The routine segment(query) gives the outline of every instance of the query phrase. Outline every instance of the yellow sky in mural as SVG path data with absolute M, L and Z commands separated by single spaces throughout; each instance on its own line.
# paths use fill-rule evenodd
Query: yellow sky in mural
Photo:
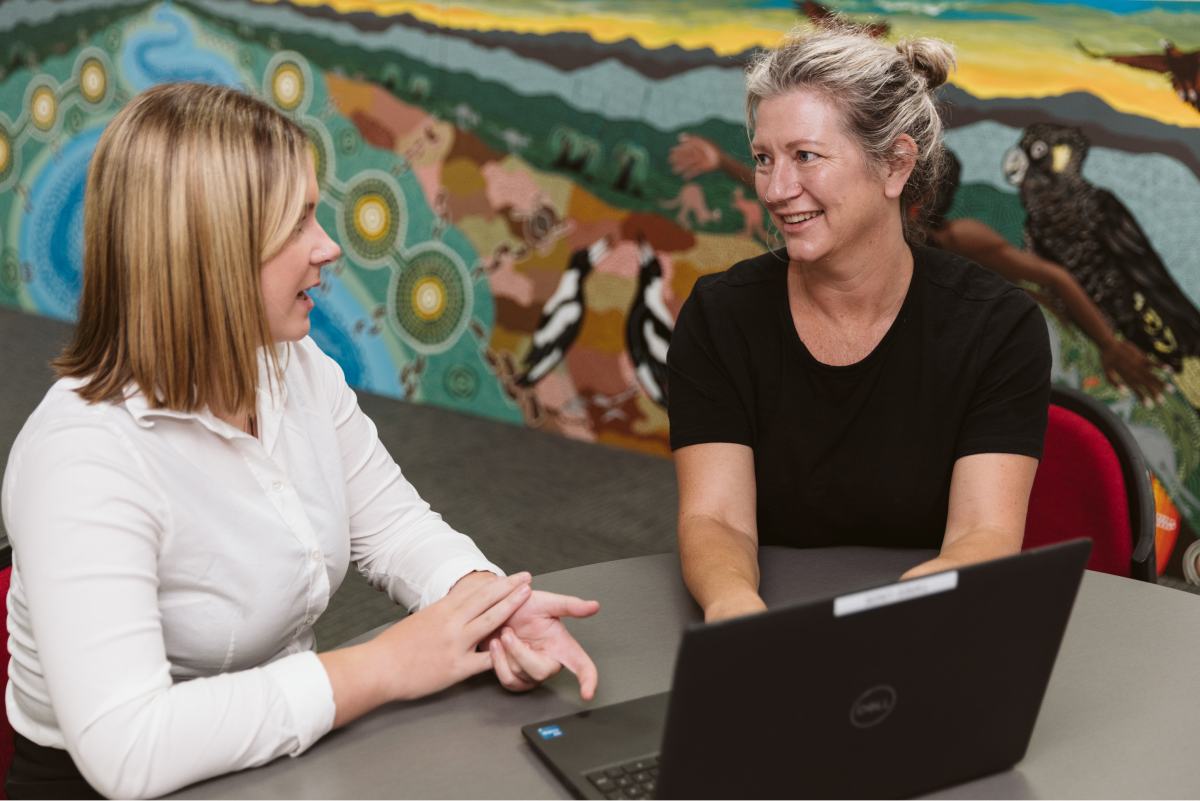
M 1150 53 L 1161 32 L 1111 15 L 1078 14 L 1066 7 L 1046 10 L 1056 17 L 1042 23 L 991 21 L 949 22 L 932 18 L 890 17 L 894 35 L 932 35 L 954 42 L 960 54 L 960 67 L 952 82 L 977 97 L 1048 97 L 1076 91 L 1092 92 L 1117 110 L 1185 127 L 1200 128 L 1200 113 L 1177 98 L 1166 76 L 1088 57 L 1078 49 L 1078 41 L 1110 41 L 1115 29 L 1121 33 L 1115 52 L 1131 52 L 1129 42 L 1137 42 L 1136 48 Z M 688 49 L 709 48 L 722 55 L 739 53 L 756 46 L 773 46 L 798 18 L 791 10 L 732 8 L 696 3 L 686 13 L 656 14 L 648 5 L 627 13 L 589 4 L 586 13 L 564 13 L 556 3 L 532 4 L 516 9 L 492 2 L 485 7 L 400 0 L 290 0 L 300 6 L 329 6 L 340 12 L 368 12 L 383 16 L 407 14 L 440 27 L 542 34 L 566 31 L 585 32 L 598 41 L 608 43 L 632 38 L 650 50 L 675 45 Z
M 686 24 L 675 15 L 677 21 L 670 22 L 647 13 L 630 15 L 600 12 L 592 7 L 587 14 L 570 14 L 505 8 L 499 14 L 495 5 L 486 10 L 463 5 L 455 6 L 406 0 L 291 0 L 296 6 L 329 6 L 340 13 L 369 12 L 381 16 L 409 14 L 422 21 L 445 27 L 478 30 L 503 30 L 521 33 L 546 34 L 565 31 L 585 32 L 598 41 L 608 43 L 631 38 L 652 50 L 675 44 L 686 49 L 710 48 L 722 55 L 735 54 L 756 46 L 772 46 L 796 17 L 788 11 L 759 14 L 753 24 L 731 21 L 728 10 L 698 10 L 687 13 Z M 271 4 L 277 0 L 254 0 Z M 772 18 L 778 18 L 778 25 L 771 25 Z

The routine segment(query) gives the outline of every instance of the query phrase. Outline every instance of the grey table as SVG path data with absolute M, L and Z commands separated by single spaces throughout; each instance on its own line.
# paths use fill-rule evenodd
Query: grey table
M 677 554 L 665 554 L 575 568 L 534 578 L 534 588 L 598 599 L 602 609 L 596 617 L 567 624 L 598 665 L 601 682 L 593 702 L 581 702 L 574 677 L 565 671 L 532 693 L 517 695 L 503 690 L 490 675 L 480 676 L 426 699 L 383 707 L 324 738 L 304 755 L 194 785 L 175 794 L 180 798 L 566 798 L 570 797 L 525 744 L 518 727 L 527 723 L 668 690 L 682 626 L 702 617 L 681 580 Z M 1200 596 L 1097 573 L 1086 574 L 1025 760 L 1012 770 L 941 792 L 938 797 L 1007 798 L 1195 798 L 1200 789 Z M 762 595 L 769 606 L 858 590 L 896 579 L 903 571 L 933 555 L 932 551 L 849 548 L 806 550 L 762 548 Z

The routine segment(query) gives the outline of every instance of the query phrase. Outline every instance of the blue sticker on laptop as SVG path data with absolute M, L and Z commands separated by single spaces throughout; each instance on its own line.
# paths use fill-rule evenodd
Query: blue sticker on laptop
M 549 739 L 563 736 L 562 730 L 557 726 L 545 726 L 537 729 L 538 734 L 544 739 Z

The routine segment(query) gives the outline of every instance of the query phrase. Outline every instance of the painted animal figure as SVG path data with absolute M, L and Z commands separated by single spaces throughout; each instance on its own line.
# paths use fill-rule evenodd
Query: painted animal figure
M 1186 52 L 1181 51 L 1170 41 L 1164 39 L 1159 41 L 1159 46 L 1163 48 L 1163 54 L 1108 55 L 1089 52 L 1080 44 L 1080 48 L 1092 58 L 1102 58 L 1131 67 L 1166 74 L 1171 81 L 1174 89 L 1180 99 L 1200 111 L 1200 51 Z
M 721 220 L 721 212 L 720 208 L 710 210 L 708 206 L 701 187 L 695 183 L 685 183 L 675 199 L 666 201 L 659 201 L 659 205 L 666 209 L 678 209 L 675 220 L 679 226 L 687 230 L 693 230 L 693 218 L 695 226 L 704 226 Z
M 733 191 L 731 198 L 731 204 L 737 211 L 743 215 L 745 226 L 743 230 L 743 234 L 750 237 L 755 237 L 768 246 L 774 246 L 778 244 L 778 240 L 766 230 L 763 221 L 763 209 L 757 200 L 746 198 L 742 189 L 738 188 Z
M 1063 266 L 1073 274 L 1115 330 L 1148 353 L 1179 371 L 1184 357 L 1200 355 L 1200 313 L 1179 288 L 1133 216 L 1113 194 L 1091 184 L 1080 174 L 1090 143 L 1078 129 L 1050 124 L 1039 124 L 1027 128 L 1019 144 L 1005 156 L 1004 167 L 1008 180 L 1018 187 L 1027 213 L 1025 228 L 1027 246 L 1036 254 Z
M 594 266 L 608 256 L 609 244 L 606 237 L 574 253 L 553 295 L 545 304 L 532 340 L 532 348 L 523 360 L 525 371 L 513 381 L 517 386 L 529 387 L 541 379 L 561 361 L 581 330 L 585 311 L 584 294 L 584 280 Z
M 825 6 L 812 0 L 794 0 L 793 4 L 799 12 L 803 14 L 817 27 L 829 29 L 847 29 L 866 34 L 871 37 L 878 38 L 886 35 L 890 29 L 888 23 L 878 23 L 860 24 L 854 22 Z
M 661 265 L 653 248 L 644 241 L 639 244 L 639 277 L 638 288 L 626 320 L 626 339 L 627 347 L 638 381 L 648 396 L 664 408 L 668 406 L 668 389 L 666 360 L 673 328 L 673 319 L 662 298 L 663 281 Z

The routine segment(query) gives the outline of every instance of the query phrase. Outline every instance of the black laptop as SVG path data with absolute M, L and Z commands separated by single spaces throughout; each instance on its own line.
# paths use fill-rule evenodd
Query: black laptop
M 536 752 L 578 798 L 884 798 L 916 795 L 1006 769 L 1024 757 L 1090 551 L 1089 540 L 1076 540 L 965 568 L 713 624 L 693 624 L 685 630 L 677 658 L 672 691 L 526 726 L 521 730 Z

